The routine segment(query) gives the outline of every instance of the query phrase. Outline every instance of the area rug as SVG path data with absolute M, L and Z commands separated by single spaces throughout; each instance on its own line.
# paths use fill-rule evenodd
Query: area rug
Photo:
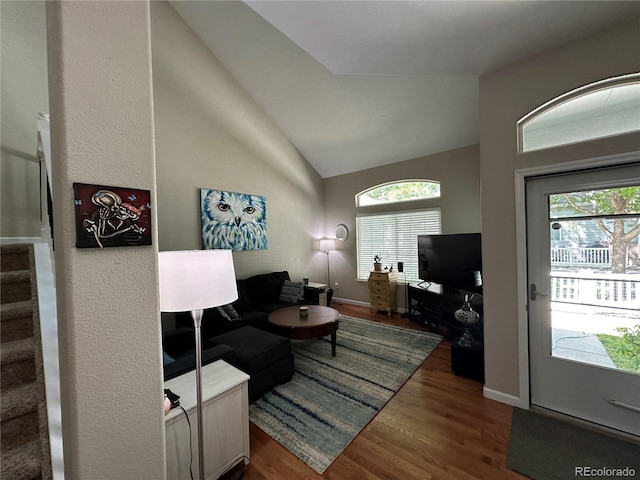
M 251 421 L 319 473 L 323 473 L 326 469 L 406 381 L 441 341 L 442 337 L 431 333 L 390 326 L 342 315 L 337 336 L 337 356 L 332 358 L 329 338 L 292 342 L 296 369 L 291 382 L 278 386 L 250 406 Z
M 534 480 L 560 480 L 583 477 L 596 478 L 639 478 L 640 474 L 640 444 L 633 443 L 558 419 L 542 413 L 514 408 L 513 413 L 510 442 L 507 459 L 507 467 Z

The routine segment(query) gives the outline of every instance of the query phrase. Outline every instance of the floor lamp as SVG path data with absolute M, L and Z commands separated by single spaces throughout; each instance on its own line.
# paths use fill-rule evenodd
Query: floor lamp
M 327 297 L 326 306 L 330 306 L 330 302 L 333 291 L 331 288 L 330 277 L 330 264 L 329 253 L 331 250 L 335 250 L 335 239 L 329 239 L 325 238 L 320 240 L 319 250 L 325 252 L 326 252 L 327 262 L 327 284 L 326 295 Z
M 204 479 L 204 461 L 202 397 L 201 326 L 203 309 L 224 305 L 232 302 L 238 298 L 232 253 L 230 250 L 193 250 L 191 251 L 172 251 L 158 252 L 158 263 L 160 307 L 162 312 L 179 312 L 190 311 L 194 322 L 196 357 L 196 382 L 199 478 Z
M 329 253 L 330 251 L 335 250 L 335 239 L 321 239 L 320 241 L 319 250 L 325 252 L 327 256 L 327 280 L 328 288 L 330 288 L 330 284 Z

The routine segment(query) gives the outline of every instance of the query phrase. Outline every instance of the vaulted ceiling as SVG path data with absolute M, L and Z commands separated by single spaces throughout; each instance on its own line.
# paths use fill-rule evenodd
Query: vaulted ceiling
M 478 79 L 481 74 L 620 22 L 640 13 L 640 2 L 606 1 L 470 1 L 319 1 L 225 1 L 181 0 L 171 2 L 172 6 L 323 178 L 405 160 L 478 143 Z

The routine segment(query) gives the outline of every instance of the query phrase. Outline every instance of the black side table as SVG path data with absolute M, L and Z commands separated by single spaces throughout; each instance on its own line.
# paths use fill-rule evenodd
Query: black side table
M 451 343 L 451 364 L 453 373 L 457 375 L 484 382 L 484 361 L 483 348 L 482 343 L 472 347 L 460 346 L 456 339 Z

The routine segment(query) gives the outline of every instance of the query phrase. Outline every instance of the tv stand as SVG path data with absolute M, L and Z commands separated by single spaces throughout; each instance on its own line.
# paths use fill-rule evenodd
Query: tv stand
M 408 292 L 409 316 L 410 320 L 422 325 L 434 332 L 442 335 L 450 341 L 455 341 L 464 334 L 464 326 L 456 320 L 454 314 L 464 304 L 465 294 L 469 297 L 472 308 L 480 314 L 480 322 L 472 328 L 472 333 L 475 339 L 482 343 L 482 332 L 483 314 L 482 295 L 471 292 L 449 288 L 442 285 L 433 283 L 423 286 L 423 282 L 408 286 Z

